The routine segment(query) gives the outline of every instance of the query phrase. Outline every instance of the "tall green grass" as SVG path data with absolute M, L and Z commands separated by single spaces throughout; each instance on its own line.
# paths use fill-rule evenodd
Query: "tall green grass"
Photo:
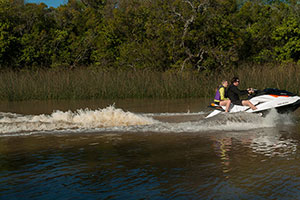
M 270 65 L 259 65 L 255 66 L 249 65 L 240 66 L 238 69 L 226 70 L 219 72 L 210 73 L 200 72 L 164 72 L 142 71 L 109 71 L 90 69 L 82 69 L 58 71 L 50 70 L 13 72 L 15 71 L 4 71 L 0 72 L 0 100 L 18 101 L 25 100 L 74 99 L 94 99 L 105 98 L 109 99 L 124 98 L 182 98 L 205 97 L 213 97 L 216 88 L 223 78 L 229 80 L 234 76 L 238 76 L 241 80 L 240 89 L 251 87 L 261 89 L 268 87 L 273 87 L 287 90 L 299 94 L 300 86 L 300 66 L 290 64 L 274 66 Z

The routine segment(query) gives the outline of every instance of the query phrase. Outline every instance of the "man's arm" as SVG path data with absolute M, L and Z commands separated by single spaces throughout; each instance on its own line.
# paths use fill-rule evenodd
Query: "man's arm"
M 234 92 L 240 96 L 248 94 L 248 91 L 246 90 L 240 90 L 236 87 L 234 87 Z

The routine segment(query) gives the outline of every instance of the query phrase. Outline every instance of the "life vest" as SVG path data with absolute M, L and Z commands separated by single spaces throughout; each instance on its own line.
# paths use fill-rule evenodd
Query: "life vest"
M 224 86 L 222 85 L 217 89 L 216 94 L 214 100 L 216 102 L 220 102 L 221 101 L 221 97 L 220 90 L 222 88 L 224 88 L 224 93 L 225 91 L 224 97 L 227 97 L 227 92 Z

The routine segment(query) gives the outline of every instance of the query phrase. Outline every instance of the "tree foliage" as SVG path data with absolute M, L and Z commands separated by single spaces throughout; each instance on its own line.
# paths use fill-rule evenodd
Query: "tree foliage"
M 172 0 L 168 1 L 156 0 L 69 0 L 67 4 L 56 8 L 49 8 L 44 4 L 32 4 L 21 1 L 4 0 L 0 2 L 0 67 L 17 69 L 26 68 L 59 68 L 63 67 L 72 68 L 80 66 L 161 70 L 215 70 L 221 68 L 229 68 L 244 62 L 299 62 L 300 54 L 300 5 L 295 1 L 272 1 L 258 0 L 254 1 L 218 0 Z

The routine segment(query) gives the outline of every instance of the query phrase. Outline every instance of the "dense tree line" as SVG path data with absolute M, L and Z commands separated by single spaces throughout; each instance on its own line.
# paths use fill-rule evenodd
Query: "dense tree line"
M 112 68 L 123 68 L 163 70 L 175 69 L 182 70 L 194 69 L 199 70 L 212 70 L 220 68 L 228 68 L 244 62 L 262 63 L 271 62 L 300 62 L 300 5 L 295 1 L 269 1 L 257 0 L 253 1 L 221 0 L 79 0 L 69 0 L 67 4 L 56 8 L 49 8 L 44 4 L 32 4 L 19 0 L 0 0 L 0 67 L 17 69 L 26 68 L 70 68 L 86 66 Z

